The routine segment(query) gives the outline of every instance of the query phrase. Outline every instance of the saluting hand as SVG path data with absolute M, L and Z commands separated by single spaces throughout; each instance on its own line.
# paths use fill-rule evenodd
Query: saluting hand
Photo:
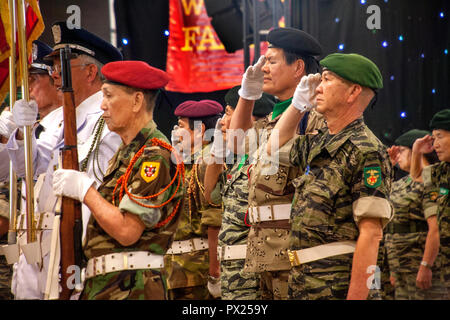
M 316 103 L 315 99 L 317 95 L 316 88 L 320 85 L 321 81 L 321 74 L 318 73 L 314 74 L 310 74 L 302 78 L 300 82 L 297 86 L 293 96 L 292 105 L 301 112 L 305 112 L 310 110 L 315 107 Z
M 249 66 L 243 76 L 242 80 L 241 87 L 238 92 L 239 96 L 245 99 L 250 100 L 257 100 L 262 97 L 264 80 L 264 73 L 262 70 L 266 60 L 265 56 L 261 56 L 255 65 Z
M 433 140 L 432 136 L 427 135 L 422 138 L 417 139 L 414 143 L 413 146 L 413 152 L 418 152 L 422 154 L 426 154 L 432 152 L 434 149 L 433 144 Z
M 394 166 L 398 163 L 398 159 L 400 154 L 400 147 L 398 146 L 393 145 L 393 146 L 387 149 L 387 151 L 389 155 L 392 166 Z
M 21 99 L 16 101 L 13 107 L 12 111 L 15 123 L 20 127 L 33 125 L 36 122 L 38 113 L 38 107 L 37 102 L 33 100 L 28 101 Z

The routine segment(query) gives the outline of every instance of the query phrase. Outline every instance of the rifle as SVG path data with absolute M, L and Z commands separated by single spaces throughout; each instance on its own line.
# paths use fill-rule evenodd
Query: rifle
M 61 222 L 60 229 L 61 251 L 61 284 L 62 290 L 60 293 L 60 300 L 68 300 L 74 287 L 73 284 L 69 284 L 68 280 L 74 270 L 77 276 L 77 270 L 81 270 L 82 256 L 81 242 L 82 232 L 82 223 L 81 204 L 79 201 L 66 197 L 62 197 L 61 208 Z M 64 146 L 61 150 L 62 164 L 62 169 L 68 169 L 79 170 L 79 166 L 77 150 L 77 138 L 76 115 L 73 90 L 72 85 L 70 60 L 77 56 L 71 53 L 71 50 L 67 44 L 60 52 L 62 84 L 63 100 L 64 136 Z

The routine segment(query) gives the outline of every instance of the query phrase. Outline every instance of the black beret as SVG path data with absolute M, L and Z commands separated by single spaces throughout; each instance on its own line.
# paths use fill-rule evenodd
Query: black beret
M 444 109 L 435 114 L 432 119 L 430 123 L 430 129 L 433 130 L 437 130 L 441 129 L 443 130 L 450 131 L 450 109 Z
M 430 135 L 430 132 L 425 130 L 424 130 L 413 129 L 403 134 L 394 141 L 395 145 L 400 146 L 404 146 L 412 149 L 414 142 L 418 139 L 422 138 L 427 135 Z
M 303 31 L 297 29 L 291 28 L 275 28 L 268 33 L 267 40 L 269 43 L 269 47 L 273 47 L 280 48 L 288 52 L 297 54 L 301 55 L 312 56 L 317 56 L 322 54 L 322 48 L 316 39 L 309 34 Z
M 84 54 L 91 56 L 103 64 L 109 63 L 110 62 L 123 60 L 123 57 L 120 51 L 108 42 L 82 28 L 78 29 L 75 28 L 71 29 L 67 28 L 66 22 L 55 22 L 52 27 L 52 31 L 55 44 L 53 51 L 49 56 L 53 56 L 59 54 L 59 50 L 63 48 L 68 44 L 73 53 Z
M 263 93 L 261 98 L 255 101 L 254 109 L 253 110 L 252 115 L 256 117 L 263 117 L 269 114 L 273 111 L 273 107 L 276 103 L 276 98 L 271 95 Z M 239 98 L 238 90 L 242 87 L 239 85 L 230 89 L 225 96 L 224 99 L 227 105 L 228 105 L 234 109 L 236 108 Z
M 46 44 L 38 40 L 34 40 L 32 44 L 32 61 L 31 65 L 29 69 L 29 73 L 44 73 L 48 74 L 53 64 L 53 61 L 45 60 L 43 58 L 52 52 L 52 48 Z

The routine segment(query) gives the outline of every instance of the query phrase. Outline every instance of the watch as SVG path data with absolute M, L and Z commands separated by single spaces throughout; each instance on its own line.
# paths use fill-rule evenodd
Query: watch
M 431 269 L 431 265 L 429 264 L 425 261 L 421 261 L 420 265 L 421 265 L 427 268 Z

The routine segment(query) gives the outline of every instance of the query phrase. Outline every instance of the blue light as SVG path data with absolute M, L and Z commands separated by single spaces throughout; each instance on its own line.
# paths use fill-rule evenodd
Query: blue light
M 423 52 L 421 55 L 421 58 L 425 58 L 425 54 Z
M 448 49 L 445 49 L 444 52 L 445 55 L 448 55 Z
M 122 40 L 123 45 L 127 45 L 128 43 L 128 39 L 124 38 Z
M 403 120 L 404 119 L 407 117 L 407 113 L 404 111 L 403 110 L 400 114 L 400 116 Z
M 390 78 L 391 81 L 395 80 L 395 77 L 392 75 Z
M 336 17 L 335 20 L 336 23 L 339 23 L 340 22 L 340 18 L 338 17 Z
M 435 94 L 436 93 L 436 89 L 432 89 L 432 93 Z
M 439 16 L 441 17 L 439 18 L 444 18 L 445 14 L 444 16 L 444 12 L 440 12 Z
M 338 48 L 340 51 L 344 50 L 345 45 L 343 44 L 339 44 Z
M 385 40 L 382 44 L 383 47 L 387 47 L 388 46 L 388 42 L 386 41 Z
M 398 39 L 400 40 L 398 41 L 403 41 L 404 39 L 404 38 L 401 34 Z
M 164 34 L 165 36 L 169 36 L 170 34 L 169 30 L 164 30 Z
M 364 5 L 365 3 L 366 5 L 366 0 L 360 0 L 360 3 Z

